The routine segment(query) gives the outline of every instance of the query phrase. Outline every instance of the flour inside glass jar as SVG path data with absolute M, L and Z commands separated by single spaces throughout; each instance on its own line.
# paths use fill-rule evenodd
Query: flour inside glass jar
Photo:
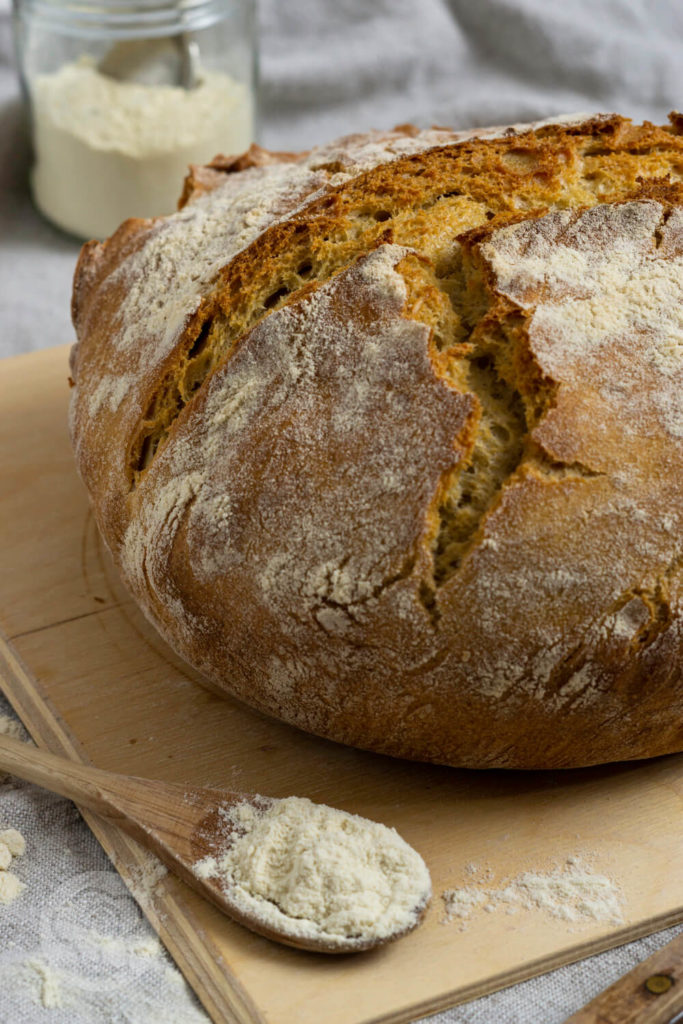
M 196 82 L 191 89 L 175 84 L 146 84 L 118 79 L 103 72 L 90 56 L 63 64 L 56 72 L 37 75 L 28 81 L 32 110 L 35 158 L 32 183 L 36 205 L 55 225 L 83 238 L 105 238 L 127 217 L 155 217 L 175 210 L 181 183 L 190 163 L 209 162 L 217 153 L 238 153 L 247 148 L 253 138 L 253 98 L 250 88 L 224 72 L 196 68 Z

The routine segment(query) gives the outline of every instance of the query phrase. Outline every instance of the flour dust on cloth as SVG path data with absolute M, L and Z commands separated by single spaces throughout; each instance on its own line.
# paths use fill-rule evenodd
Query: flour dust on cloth
M 0 869 L 0 876 L 12 873 L 22 886 L 11 899 L 3 899 L 0 882 L 0 1024 L 121 1024 L 169 1024 L 209 1024 L 207 1017 L 72 802 L 4 774 L 0 778 L 0 856 L 4 845 L 11 855 L 10 871 Z M 28 741 L 28 736 L 0 696 L 0 733 Z M 150 857 L 151 872 L 141 872 L 140 885 L 145 887 L 159 878 L 158 862 Z

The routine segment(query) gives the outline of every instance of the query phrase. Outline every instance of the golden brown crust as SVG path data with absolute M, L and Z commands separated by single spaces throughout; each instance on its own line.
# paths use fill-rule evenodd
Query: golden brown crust
M 73 366 L 72 437 L 100 528 L 138 602 L 173 646 L 220 685 L 272 715 L 335 739 L 401 756 L 479 767 L 561 767 L 658 754 L 683 748 L 681 669 L 683 602 L 681 531 L 683 336 L 683 142 L 676 117 L 664 128 L 612 116 L 492 132 L 486 137 L 401 127 L 392 133 L 351 137 L 305 155 L 253 153 L 191 173 L 182 210 L 172 218 L 127 222 L 107 243 L 85 246 L 74 280 L 74 316 L 79 342 Z
M 307 155 L 306 152 L 277 152 L 267 150 L 253 143 L 245 153 L 233 156 L 217 155 L 208 165 L 190 165 L 190 172 L 185 180 L 183 191 L 177 207 L 181 210 L 188 202 L 224 184 L 226 174 L 238 173 L 250 168 L 282 163 L 291 163 Z

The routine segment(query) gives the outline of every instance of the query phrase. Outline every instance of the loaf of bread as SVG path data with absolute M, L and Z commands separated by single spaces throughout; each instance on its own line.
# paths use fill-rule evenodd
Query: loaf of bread
M 672 115 L 666 128 L 603 116 L 468 133 L 412 129 L 353 136 L 302 155 L 260 151 L 192 169 L 178 213 L 161 219 L 127 221 L 108 241 L 84 246 L 74 284 L 71 431 L 76 458 L 102 534 L 135 600 L 175 650 L 226 692 L 279 719 L 333 740 L 402 757 L 470 767 L 555 768 L 653 756 L 683 749 L 683 115 Z

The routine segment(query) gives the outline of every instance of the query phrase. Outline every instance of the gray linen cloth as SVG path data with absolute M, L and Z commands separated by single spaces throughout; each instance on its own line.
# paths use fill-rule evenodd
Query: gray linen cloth
M 261 0 L 263 104 L 262 143 L 275 148 L 301 149 L 344 133 L 407 122 L 467 126 L 528 120 L 571 111 L 613 111 L 659 120 L 683 101 L 683 5 L 672 0 L 393 0 Z M 198 1024 L 207 1019 L 73 805 L 11 778 L 0 783 L 0 827 L 18 827 L 27 838 L 28 851 L 15 867 L 27 888 L 13 904 L 0 907 L 0 1024 Z M 0 0 L 0 357 L 71 341 L 69 285 L 80 244 L 45 223 L 32 208 L 27 185 L 29 147 L 23 127 L 12 54 L 8 0 Z M 681 931 L 679 926 L 430 1018 L 436 1024 L 558 1024 L 620 975 Z M 0 698 L 0 714 L 12 714 Z

